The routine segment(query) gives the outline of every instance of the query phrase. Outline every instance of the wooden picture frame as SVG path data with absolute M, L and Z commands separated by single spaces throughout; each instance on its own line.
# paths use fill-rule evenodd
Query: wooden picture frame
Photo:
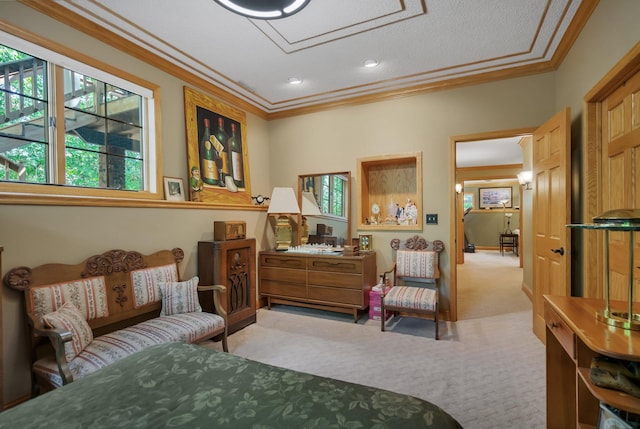
M 512 208 L 512 187 L 496 187 L 494 188 L 479 188 L 479 208 Z
M 170 201 L 185 201 L 185 193 L 183 179 L 181 178 L 170 177 L 164 176 L 164 190 L 165 200 Z
M 189 190 L 191 200 L 231 206 L 238 205 L 252 205 L 250 186 L 248 150 L 246 140 L 246 113 L 189 88 L 184 86 L 184 92 Z M 209 125 L 208 131 L 205 125 Z M 223 132 L 219 133 L 220 128 Z

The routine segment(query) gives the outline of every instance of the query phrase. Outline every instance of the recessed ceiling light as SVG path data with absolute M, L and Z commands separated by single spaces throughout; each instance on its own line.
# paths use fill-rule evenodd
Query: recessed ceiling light
M 375 59 L 368 59 L 363 62 L 364 67 L 370 68 L 375 67 L 379 65 L 379 61 Z
M 300 85 L 302 83 L 302 79 L 294 77 L 292 77 L 288 79 L 289 84 L 294 85 Z

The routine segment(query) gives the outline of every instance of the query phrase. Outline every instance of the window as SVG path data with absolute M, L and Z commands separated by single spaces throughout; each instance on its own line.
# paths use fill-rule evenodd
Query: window
M 319 203 L 319 208 L 322 213 L 340 217 L 345 217 L 345 191 L 345 184 L 346 178 L 339 175 L 325 175 L 320 176 Z
M 475 194 L 473 193 L 466 193 L 466 191 L 463 195 L 463 207 L 465 211 L 475 209 Z
M 148 130 L 154 130 L 153 103 L 153 91 L 91 66 L 60 55 L 31 43 L 0 32 L 0 183 L 14 183 L 63 185 L 67 188 L 77 188 L 81 194 L 96 195 L 94 189 L 114 191 L 157 192 L 154 137 Z

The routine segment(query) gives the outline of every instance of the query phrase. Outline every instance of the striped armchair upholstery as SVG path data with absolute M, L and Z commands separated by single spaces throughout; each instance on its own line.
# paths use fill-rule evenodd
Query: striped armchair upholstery
M 438 313 L 439 281 L 440 275 L 438 265 L 438 255 L 444 248 L 444 244 L 438 240 L 431 243 L 431 247 L 429 251 L 429 242 L 415 235 L 405 243 L 404 248 L 400 248 L 399 240 L 392 240 L 391 246 L 395 253 L 395 262 L 392 268 L 382 274 L 384 282 L 391 287 L 388 292 L 381 297 L 381 312 L 390 311 L 396 316 L 400 315 L 414 317 L 430 316 L 435 321 L 435 340 L 439 339 Z M 381 330 L 385 331 L 387 321 L 382 317 Z

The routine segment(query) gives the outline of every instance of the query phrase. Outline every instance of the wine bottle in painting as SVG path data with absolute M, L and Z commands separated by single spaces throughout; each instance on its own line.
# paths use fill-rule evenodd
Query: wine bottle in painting
M 225 187 L 225 177 L 230 174 L 227 148 L 229 136 L 224 129 L 224 120 L 222 117 L 218 117 L 218 126 L 214 134 L 214 138 L 219 144 L 217 148 L 219 157 L 215 160 L 219 166 L 219 180 L 218 185 L 224 187 Z
M 200 147 L 200 165 L 202 180 L 205 184 L 216 185 L 218 178 L 218 172 L 214 162 L 214 159 L 212 151 L 212 145 L 210 139 L 210 124 L 209 119 L 205 118 L 204 121 L 204 129 Z
M 232 122 L 231 125 L 231 134 L 229 138 L 229 149 L 231 152 L 231 161 L 233 178 L 235 183 L 238 188 L 245 188 L 244 181 L 243 156 L 241 143 L 237 133 L 236 124 Z

